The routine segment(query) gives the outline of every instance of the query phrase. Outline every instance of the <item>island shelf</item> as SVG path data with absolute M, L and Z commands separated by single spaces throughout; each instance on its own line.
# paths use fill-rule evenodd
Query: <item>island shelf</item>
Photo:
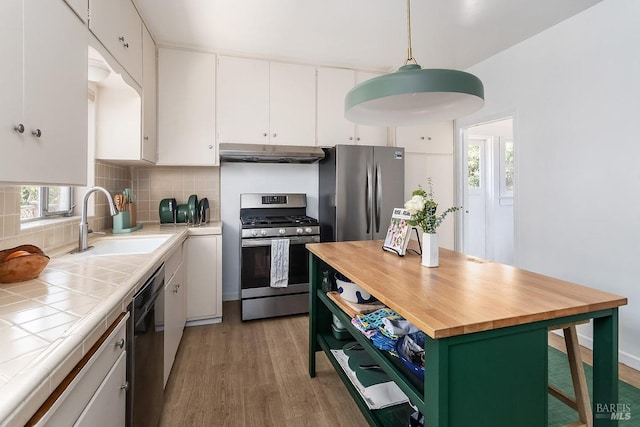
M 413 407 L 406 404 L 371 412 L 330 351 L 345 345 L 331 335 L 332 315 L 336 315 L 353 337 L 409 398 L 410 402 L 425 415 L 425 425 L 438 427 L 505 426 L 539 427 L 547 425 L 547 370 L 548 328 L 561 324 L 594 319 L 594 409 L 597 402 L 617 402 L 618 307 L 627 304 L 626 298 L 508 266 L 472 258 L 441 248 L 440 267 L 435 269 L 422 267 L 418 256 L 409 254 L 403 258 L 382 250 L 380 241 L 307 244 L 310 254 L 310 329 L 309 375 L 314 378 L 316 351 L 324 351 L 370 425 L 381 426 L 406 426 Z M 322 271 L 329 269 L 344 275 L 425 332 L 425 379 L 423 384 L 409 372 L 398 359 L 374 347 L 370 340 L 353 326 L 348 315 L 320 290 Z M 613 426 L 617 421 L 594 417 L 594 426 Z

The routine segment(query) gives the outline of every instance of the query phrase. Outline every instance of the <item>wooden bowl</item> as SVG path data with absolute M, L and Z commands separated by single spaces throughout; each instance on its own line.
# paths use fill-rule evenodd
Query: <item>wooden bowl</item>
M 30 280 L 39 276 L 48 263 L 50 258 L 39 248 L 33 245 L 21 245 L 13 248 L 0 251 L 0 283 L 12 283 Z M 28 253 L 21 256 L 11 256 L 18 251 L 23 251 Z

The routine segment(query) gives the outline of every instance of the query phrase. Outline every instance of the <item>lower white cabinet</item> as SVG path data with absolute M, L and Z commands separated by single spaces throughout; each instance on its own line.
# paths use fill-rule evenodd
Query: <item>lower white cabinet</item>
M 88 427 L 105 426 L 124 426 L 126 418 L 126 389 L 122 388 L 126 381 L 126 352 L 123 351 L 80 416 L 74 426 L 84 426 Z
M 191 236 L 187 239 L 188 253 L 188 268 L 187 277 L 188 281 L 187 292 L 187 320 L 191 325 L 198 324 L 213 323 L 221 321 L 222 315 L 222 285 L 221 268 L 222 242 L 221 235 L 203 235 L 199 236 Z
M 38 426 L 109 426 L 125 426 L 126 408 L 126 323 L 129 318 L 128 312 L 110 332 L 102 344 L 88 353 L 88 359 L 83 359 L 79 364 L 53 393 L 51 397 L 59 395 L 55 401 L 48 400 L 37 414 L 44 413 L 38 420 L 32 418 L 29 423 Z
M 186 294 L 187 289 L 184 274 L 183 251 L 179 248 L 169 258 L 165 264 L 165 277 L 167 278 L 164 290 L 165 294 L 164 335 L 164 386 L 167 383 L 182 336 L 186 321 Z

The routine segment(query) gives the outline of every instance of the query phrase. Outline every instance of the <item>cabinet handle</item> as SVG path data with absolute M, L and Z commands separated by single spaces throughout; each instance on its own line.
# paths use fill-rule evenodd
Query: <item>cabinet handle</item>
M 359 140 L 362 138 L 358 137 L 356 139 L 357 141 L 361 141 Z
M 115 344 L 115 346 L 121 349 L 123 349 L 125 344 L 125 340 L 123 339 L 119 339 Z
M 353 141 L 353 137 L 349 137 L 350 142 L 352 139 Z
M 149 137 L 148 136 L 144 136 L 144 140 L 147 141 L 149 140 Z
M 125 48 L 129 48 L 129 44 L 128 43 L 124 43 L 123 45 Z
M 213 149 L 213 145 L 209 144 L 211 145 L 208 145 L 208 149 Z
M 17 125 L 12 128 L 17 132 L 21 134 L 24 133 L 25 128 L 23 124 L 21 123 Z
M 272 136 L 275 137 L 278 135 L 275 133 L 274 132 Z
M 118 40 L 121 42 L 124 42 L 125 39 L 124 36 L 119 36 Z
M 266 137 L 268 136 L 268 133 L 264 132 L 266 133 L 263 133 L 263 136 Z
M 425 138 L 426 137 L 422 136 L 420 138 L 421 140 L 425 140 Z M 430 141 L 432 139 L 431 137 L 427 137 L 426 139 Z
M 177 284 L 175 287 L 173 292 L 177 294 L 179 291 L 180 284 Z
M 129 384 L 130 383 L 126 382 L 119 388 L 122 390 L 126 390 L 124 391 L 128 390 L 129 386 Z
M 38 138 L 42 136 L 42 133 L 40 129 L 34 129 L 36 130 L 32 130 L 32 132 L 31 132 L 33 136 Z

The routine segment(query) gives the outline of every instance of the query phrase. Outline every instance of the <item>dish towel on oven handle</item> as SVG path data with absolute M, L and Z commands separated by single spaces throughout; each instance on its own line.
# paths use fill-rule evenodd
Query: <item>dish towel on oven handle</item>
M 289 251 L 290 243 L 289 239 L 275 239 L 271 241 L 271 252 L 270 287 L 288 287 L 289 265 Z

